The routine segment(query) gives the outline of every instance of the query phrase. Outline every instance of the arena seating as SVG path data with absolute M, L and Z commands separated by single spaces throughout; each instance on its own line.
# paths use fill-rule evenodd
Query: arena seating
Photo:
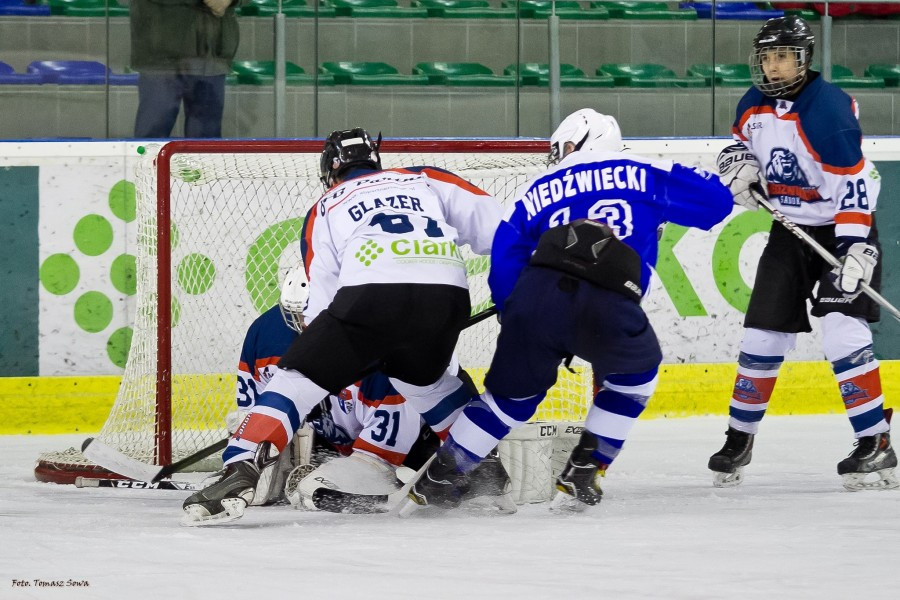
M 885 87 L 900 87 L 900 64 L 871 64 L 865 71 L 866 76 L 882 78 L 885 82 Z
M 63 61 L 45 60 L 43 61 L 34 61 L 27 66 L 27 73 L 38 75 L 40 79 L 40 84 L 78 85 L 137 85 L 138 73 L 120 74 L 114 74 L 102 63 L 95 61 Z
M 275 74 L 275 61 L 235 61 L 231 67 L 237 84 L 264 86 L 274 86 Z M 314 74 L 307 74 L 303 68 L 287 60 L 285 71 L 286 85 L 309 85 L 313 84 L 334 86 L 334 76 L 329 73 L 319 73 L 317 78 Z
M 396 68 L 384 62 L 335 61 L 337 62 L 324 62 L 319 69 L 320 73 L 328 74 L 333 77 L 335 84 L 366 85 L 428 85 L 428 78 L 422 75 L 410 75 L 400 74 Z
M 413 73 L 426 76 L 431 84 L 455 86 L 506 87 L 515 85 L 515 77 L 511 75 L 496 75 L 486 66 L 479 63 L 469 62 L 419 62 L 413 69 Z
M 4 62 L 0 62 L 0 85 L 4 84 L 15 85 L 36 85 L 41 83 L 41 75 L 34 73 L 16 73 L 13 67 Z
M 512 19 L 516 17 L 515 9 L 494 7 L 486 0 L 412 0 L 411 5 L 426 8 L 429 17 L 453 19 L 465 18 L 470 19 Z
M 710 64 L 694 64 L 688 68 L 687 73 L 690 76 L 702 77 L 707 85 L 712 85 L 713 78 L 715 78 L 715 85 L 719 86 L 736 87 L 748 87 L 752 85 L 749 66 L 743 63 L 733 63 L 729 64 L 717 64 L 714 66 Z
M 785 11 L 769 8 L 761 8 L 752 2 L 738 2 L 734 3 L 715 3 L 715 19 L 730 20 L 763 20 L 783 16 Z M 694 2 L 682 2 L 678 6 L 696 10 L 698 18 L 703 19 L 712 18 L 712 3 Z
M 594 77 L 587 77 L 582 69 L 570 64 L 560 64 L 560 87 L 614 87 L 614 82 L 611 76 L 602 75 Z M 520 85 L 527 86 L 549 86 L 549 65 L 545 63 L 520 63 L 518 67 Z M 517 66 L 513 64 L 504 68 L 504 75 L 516 76 Z

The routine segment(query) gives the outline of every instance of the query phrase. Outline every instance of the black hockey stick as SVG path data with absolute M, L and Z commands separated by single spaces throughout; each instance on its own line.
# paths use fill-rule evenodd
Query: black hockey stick
M 832 267 L 840 268 L 843 264 L 815 240 L 772 205 L 769 201 L 767 195 L 759 183 L 755 183 L 750 186 L 759 195 L 757 199 L 760 205 L 787 229 L 791 233 L 805 243 Z M 900 311 L 866 283 L 861 281 L 860 286 L 861 291 L 886 310 L 896 319 L 900 322 Z
M 470 316 L 464 327 L 464 329 L 471 327 L 479 323 L 492 316 L 497 314 L 497 309 L 495 305 L 491 305 L 491 306 L 484 310 L 474 315 Z
M 82 446 L 82 452 L 88 459 L 112 472 L 122 475 L 138 481 L 154 483 L 223 449 L 227 446 L 230 437 L 218 441 L 213 444 L 169 465 L 161 466 L 147 464 L 132 458 L 96 439 L 88 438 Z
M 149 489 L 164 490 L 187 491 L 194 491 L 202 489 L 202 485 L 198 483 L 167 480 L 159 481 L 154 483 L 129 479 L 115 479 L 97 478 L 77 477 L 75 481 L 75 486 L 79 488 L 116 488 L 145 490 Z

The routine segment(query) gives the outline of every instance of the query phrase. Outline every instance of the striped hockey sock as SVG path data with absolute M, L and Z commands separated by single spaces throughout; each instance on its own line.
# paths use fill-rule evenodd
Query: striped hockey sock
M 647 372 L 638 374 L 613 374 L 606 377 L 588 413 L 585 428 L 597 438 L 597 447 L 592 453 L 593 457 L 608 467 L 618 455 L 631 429 L 652 395 L 658 382 L 658 368 Z
M 856 438 L 869 436 L 888 431 L 890 427 L 884 417 L 883 404 L 884 400 L 881 386 L 879 362 L 875 359 L 871 344 L 841 359 L 832 362 L 832 368 L 838 383 L 841 395 Z
M 764 416 L 777 379 L 778 373 L 784 360 L 784 356 L 766 356 L 747 353 L 742 351 L 739 356 L 738 368 L 729 409 L 729 426 L 739 431 L 756 435 L 761 420 Z

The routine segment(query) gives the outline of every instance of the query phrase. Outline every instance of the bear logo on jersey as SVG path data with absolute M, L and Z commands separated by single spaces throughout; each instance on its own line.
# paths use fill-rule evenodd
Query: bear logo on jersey
M 769 162 L 766 167 L 766 181 L 805 187 L 809 186 L 808 180 L 800 167 L 796 156 L 791 152 L 784 148 L 773 148 L 771 152 L 771 157 Z

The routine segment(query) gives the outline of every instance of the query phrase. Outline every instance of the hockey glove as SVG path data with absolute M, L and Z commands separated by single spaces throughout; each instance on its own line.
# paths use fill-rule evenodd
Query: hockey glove
M 232 0 L 203 0 L 205 4 L 214 15 L 218 17 L 223 17 L 231 4 Z
M 738 143 L 728 146 L 721 151 L 717 159 L 717 165 L 722 183 L 730 189 L 735 203 L 751 210 L 757 210 L 759 206 L 759 199 L 763 198 L 760 190 L 766 190 L 766 183 L 760 171 L 756 158 L 743 144 Z
M 855 243 L 849 247 L 847 253 L 842 259 L 841 267 L 835 267 L 831 274 L 835 287 L 847 298 L 855 299 L 861 291 L 861 283 L 869 284 L 879 257 L 878 249 L 874 246 L 864 243 Z

